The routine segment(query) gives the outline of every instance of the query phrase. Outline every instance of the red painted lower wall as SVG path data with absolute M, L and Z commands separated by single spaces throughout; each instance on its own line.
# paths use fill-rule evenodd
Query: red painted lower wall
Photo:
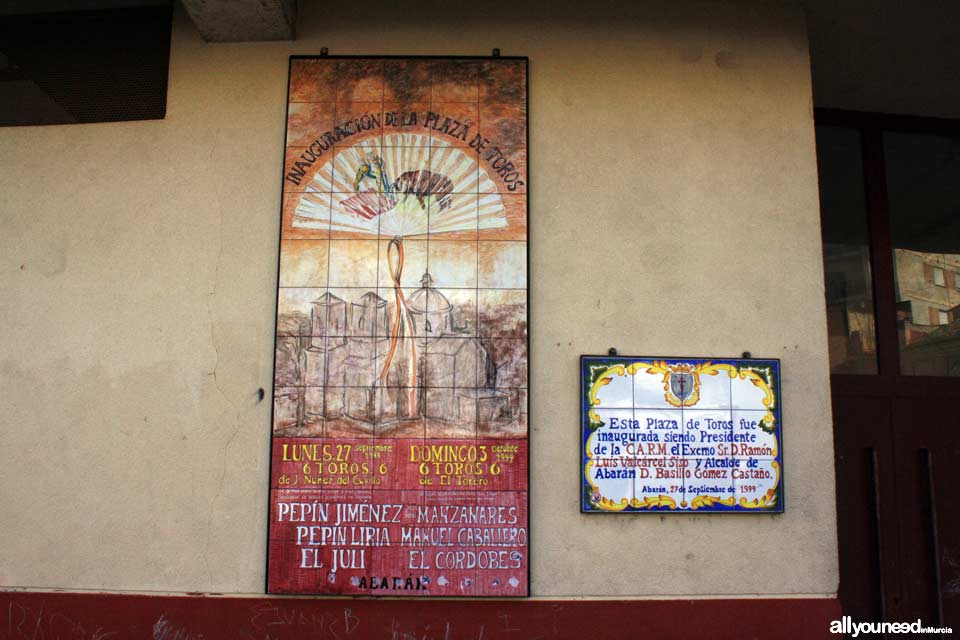
M 113 639 L 188 640 L 354 640 L 363 639 L 406 640 L 518 640 L 584 638 L 596 639 L 695 638 L 777 639 L 836 638 L 828 632 L 830 621 L 841 617 L 837 599 L 790 599 L 631 601 L 434 600 L 336 599 L 273 597 L 158 596 L 87 593 L 0 592 L 0 640 L 106 640 Z

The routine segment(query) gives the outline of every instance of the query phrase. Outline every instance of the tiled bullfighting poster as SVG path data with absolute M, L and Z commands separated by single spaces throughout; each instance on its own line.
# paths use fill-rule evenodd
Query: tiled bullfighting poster
M 268 592 L 354 595 L 503 597 L 528 595 L 527 60 L 512 58 L 293 57 L 290 70 L 281 231 L 273 407 L 268 574 Z
M 581 357 L 582 492 L 581 511 L 591 513 L 725 512 L 778 513 L 784 510 L 782 473 L 780 364 L 778 360 L 594 356 Z

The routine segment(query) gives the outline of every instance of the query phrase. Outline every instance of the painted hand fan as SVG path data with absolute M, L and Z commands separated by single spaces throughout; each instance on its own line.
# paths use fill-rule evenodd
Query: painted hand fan
M 321 168 L 306 186 L 306 193 L 333 193 L 333 206 L 320 205 L 306 197 L 302 198 L 295 211 L 293 226 L 392 238 L 507 227 L 503 202 L 493 181 L 471 153 L 440 140 L 417 134 L 389 134 L 379 138 L 367 140 L 341 151 Z M 454 194 L 477 194 L 477 198 L 456 198 Z

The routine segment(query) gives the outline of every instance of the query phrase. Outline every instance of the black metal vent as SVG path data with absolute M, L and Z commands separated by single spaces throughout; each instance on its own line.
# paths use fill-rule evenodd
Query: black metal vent
M 104 122 L 163 118 L 165 114 L 172 11 L 170 3 L 160 5 L 72 12 L 0 16 L 0 125 L 7 126 Z

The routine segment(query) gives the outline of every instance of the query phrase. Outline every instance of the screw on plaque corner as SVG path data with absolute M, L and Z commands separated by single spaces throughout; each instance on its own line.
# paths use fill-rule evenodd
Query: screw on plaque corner
M 329 52 L 328 48 L 326 47 L 322 47 L 320 50 L 320 55 L 323 56 L 328 56 Z
M 611 356 L 617 356 L 618 352 L 616 348 L 612 347 L 608 349 L 608 355 Z
M 492 57 L 500 57 L 501 53 L 501 49 L 499 48 L 493 48 L 492 51 Z
M 748 359 L 752 358 L 752 355 L 750 351 L 744 351 L 741 356 L 744 359 Z

